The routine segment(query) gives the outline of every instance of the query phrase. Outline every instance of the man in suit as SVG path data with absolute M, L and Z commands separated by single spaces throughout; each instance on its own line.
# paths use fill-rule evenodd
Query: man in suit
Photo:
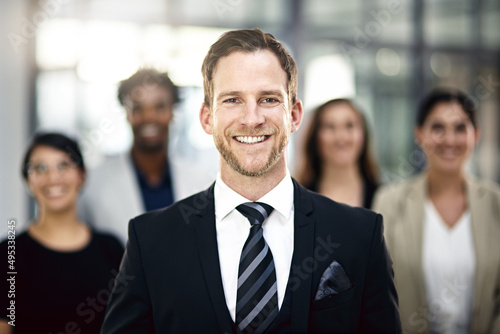
M 168 206 L 175 201 L 188 196 L 207 187 L 213 182 L 213 178 L 183 161 L 171 155 L 168 150 L 169 128 L 173 119 L 175 103 L 179 100 L 177 88 L 167 74 L 153 69 L 140 69 L 128 79 L 121 81 L 118 90 L 118 100 L 125 108 L 128 121 L 132 129 L 133 143 L 131 150 L 123 154 L 109 157 L 101 164 L 90 172 L 79 202 L 79 214 L 81 219 L 96 228 L 116 235 L 125 244 L 127 237 L 127 223 L 130 218 L 149 211 Z
M 210 49 L 202 65 L 205 99 L 200 111 L 200 120 L 204 131 L 212 136 L 220 154 L 220 168 L 216 181 L 209 189 L 176 203 L 171 207 L 134 218 L 129 225 L 129 242 L 121 266 L 121 275 L 127 278 L 125 284 L 118 281 L 110 298 L 102 333 L 348 333 L 397 333 L 401 332 L 391 262 L 383 237 L 381 216 L 365 209 L 348 207 L 306 190 L 296 183 L 288 172 L 285 151 L 291 133 L 298 129 L 303 117 L 302 103 L 296 98 L 297 72 L 295 62 L 284 46 L 271 35 L 254 29 L 226 32 Z

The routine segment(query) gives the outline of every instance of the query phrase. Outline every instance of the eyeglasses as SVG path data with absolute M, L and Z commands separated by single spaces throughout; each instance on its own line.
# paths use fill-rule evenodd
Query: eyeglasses
M 56 167 L 50 167 L 49 165 L 42 163 L 28 163 L 27 167 L 27 171 L 29 175 L 44 176 L 48 175 L 49 171 L 54 168 L 58 175 L 64 174 L 68 171 L 75 168 L 76 164 L 73 162 L 65 161 L 61 161 L 54 166 Z

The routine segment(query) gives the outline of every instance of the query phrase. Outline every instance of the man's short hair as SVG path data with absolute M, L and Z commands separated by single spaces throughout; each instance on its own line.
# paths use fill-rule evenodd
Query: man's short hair
M 163 73 L 151 68 L 145 68 L 139 70 L 129 78 L 124 80 L 120 82 L 118 90 L 118 99 L 121 105 L 124 105 L 124 101 L 127 96 L 131 94 L 134 88 L 141 86 L 159 85 L 164 88 L 171 93 L 172 100 L 172 104 L 176 104 L 179 100 L 178 91 L 178 87 L 172 82 L 167 73 Z
M 246 29 L 244 30 L 235 30 L 224 33 L 210 48 L 203 62 L 202 68 L 202 72 L 204 83 L 204 100 L 206 107 L 211 107 L 213 96 L 213 74 L 218 61 L 221 58 L 227 56 L 233 52 L 240 51 L 247 53 L 251 53 L 261 50 L 269 50 L 277 56 L 283 69 L 287 75 L 287 87 L 289 98 L 289 102 L 295 103 L 297 96 L 297 67 L 295 62 L 290 53 L 282 43 L 277 40 L 274 36 L 259 29 Z

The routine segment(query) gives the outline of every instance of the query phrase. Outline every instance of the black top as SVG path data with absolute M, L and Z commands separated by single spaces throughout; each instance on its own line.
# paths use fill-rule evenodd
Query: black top
M 363 178 L 363 207 L 367 209 L 371 209 L 371 207 L 374 195 L 379 185 L 379 184 L 374 183 L 366 178 Z M 318 192 L 318 186 L 319 185 L 315 184 L 313 186 L 308 189 L 315 192 Z
M 12 300 L 15 306 L 15 333 L 27 334 L 88 333 L 98 333 L 104 317 L 105 309 L 123 253 L 123 248 L 118 240 L 110 235 L 93 232 L 90 243 L 81 250 L 69 252 L 55 251 L 44 246 L 31 237 L 28 233 L 23 232 L 15 240 L 15 262 L 8 263 L 8 252 L 12 252 L 12 242 L 4 241 L 0 244 L 0 256 L 2 260 L 0 276 L 0 318 L 12 321 Z
M 156 185 L 151 185 L 144 174 L 139 168 L 133 159 L 132 159 L 136 175 L 142 196 L 144 207 L 147 212 L 169 206 L 174 202 L 173 195 L 173 186 L 172 186 L 170 170 L 167 162 L 161 175 L 161 181 Z
M 363 207 L 369 209 L 371 209 L 374 195 L 376 191 L 380 184 L 376 184 L 371 181 L 367 179 L 363 179 L 364 185 L 364 190 Z

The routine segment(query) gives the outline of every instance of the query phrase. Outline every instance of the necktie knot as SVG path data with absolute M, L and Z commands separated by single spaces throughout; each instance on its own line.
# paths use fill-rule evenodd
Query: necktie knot
M 257 225 L 255 224 L 262 226 L 263 222 L 266 220 L 273 210 L 273 207 L 265 203 L 259 202 L 248 202 L 240 205 L 236 207 L 239 212 L 248 219 L 252 226 Z

